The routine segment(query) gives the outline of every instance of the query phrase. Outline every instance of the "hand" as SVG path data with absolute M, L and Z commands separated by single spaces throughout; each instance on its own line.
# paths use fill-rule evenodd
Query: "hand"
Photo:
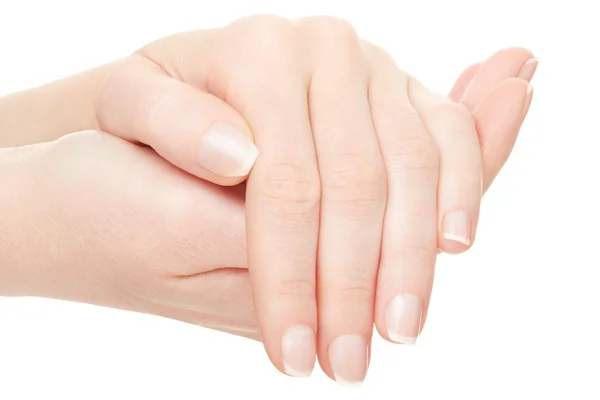
M 10 213 L 11 218 L 4 217 L 0 235 L 0 294 L 52 297 L 159 315 L 258 340 L 260 336 L 254 314 L 249 279 L 246 267 L 243 197 L 241 186 L 223 189 L 195 179 L 170 165 L 151 151 L 101 133 L 80 131 L 54 142 L 9 149 L 0 149 L 0 166 L 3 186 L 13 190 L 0 192 L 1 209 Z M 518 112 L 518 97 L 505 90 L 505 97 L 490 98 L 475 114 L 484 146 L 484 180 L 487 188 L 509 153 L 526 111 Z M 497 67 L 518 63 L 512 50 L 499 53 L 486 61 L 484 70 L 495 73 L 500 83 L 511 74 Z M 465 71 L 458 79 L 450 95 L 455 101 L 461 101 L 465 89 L 481 71 L 477 63 Z M 503 113 L 481 112 L 486 109 L 507 111 Z M 167 221 L 168 229 L 161 225 L 155 221 Z M 160 193 L 154 202 L 147 200 Z
M 216 31 L 188 33 L 152 44 L 114 70 L 100 90 L 97 112 L 102 129 L 149 145 L 172 163 L 196 175 L 224 185 L 241 181 L 257 155 L 249 140 L 251 131 L 261 154 L 248 181 L 247 204 L 248 254 L 257 315 L 267 353 L 277 367 L 291 375 L 310 374 L 316 353 L 325 372 L 339 381 L 358 382 L 365 378 L 373 320 L 384 339 L 413 343 L 421 329 L 427 312 L 437 247 L 447 252 L 463 252 L 474 240 L 483 183 L 483 170 L 481 150 L 472 114 L 491 112 L 490 99 L 514 95 L 519 114 L 530 97 L 526 80 L 514 79 L 494 88 L 497 77 L 482 68 L 462 96 L 465 107 L 432 93 L 398 69 L 387 53 L 359 39 L 347 23 L 329 19 L 308 19 L 295 22 L 263 17 L 243 20 Z M 532 54 L 521 50 L 522 61 L 509 68 L 516 76 Z M 318 324 L 318 343 L 314 342 Z
M 0 295 L 49 297 L 159 315 L 259 340 L 246 267 L 244 220 L 244 195 L 242 187 L 220 188 L 200 180 L 174 167 L 151 151 L 104 133 L 89 131 L 67 135 L 54 142 L 0 150 L 0 187 L 11 188 L 0 192 Z
M 13 190 L 0 192 L 0 208 L 11 214 L 4 216 L 0 232 L 0 289 L 2 295 L 51 297 L 159 315 L 258 340 L 260 336 L 254 314 L 248 273 L 246 269 L 243 192 L 241 187 L 220 188 L 194 178 L 173 167 L 148 149 L 96 132 L 80 132 L 66 136 L 55 142 L 0 150 L 0 166 L 3 186 Z M 519 111 L 517 94 L 504 89 L 503 96 L 490 97 L 475 115 L 484 146 L 484 179 L 487 188 L 510 152 L 526 110 Z M 466 70 L 457 81 L 450 97 L 461 102 L 465 89 L 482 71 L 495 72 L 502 82 L 511 74 L 497 67 L 518 62 L 513 51 L 504 51 L 486 61 L 482 70 L 476 65 Z M 501 114 L 484 110 L 506 110 Z
M 485 79 L 480 79 L 478 84 L 470 84 L 471 88 L 465 91 L 465 93 L 469 91 L 476 94 L 479 90 L 479 96 L 485 95 L 485 91 L 481 91 L 482 82 L 489 85 L 487 99 L 479 103 L 479 106 L 473 110 L 475 118 L 477 121 L 480 136 L 485 139 L 482 143 L 482 147 L 486 153 L 484 153 L 483 167 L 485 171 L 490 165 L 494 167 L 495 171 L 499 170 L 509 152 L 518 131 L 518 118 L 525 115 L 526 111 L 520 111 L 523 105 L 524 93 L 524 86 L 517 84 L 508 84 L 505 82 L 501 84 L 502 90 L 496 89 L 492 91 L 492 87 L 503 79 L 510 76 L 516 76 L 519 72 L 527 59 L 531 57 L 530 53 L 522 50 L 513 50 L 511 54 L 512 57 L 511 62 L 503 64 L 504 68 L 492 68 L 493 63 L 487 62 L 488 68 L 481 68 L 485 74 L 480 74 L 482 71 L 477 72 L 479 76 L 489 77 Z M 128 110 L 133 112 L 128 115 L 137 117 L 133 122 L 129 128 L 133 128 L 130 133 L 122 135 L 130 139 L 143 142 L 147 144 L 151 144 L 160 151 L 161 147 L 161 143 L 168 143 L 170 130 L 177 132 L 181 130 L 185 131 L 185 127 L 194 126 L 196 124 L 188 123 L 181 126 L 180 121 L 188 121 L 199 116 L 194 113 L 186 113 L 185 110 L 178 116 L 186 117 L 181 119 L 174 118 L 169 121 L 169 113 L 152 113 L 153 106 L 165 99 L 159 96 L 154 98 L 155 101 L 146 101 L 149 97 L 141 96 L 138 103 L 132 102 L 132 104 L 140 106 L 133 109 L 127 109 L 127 101 L 123 101 L 123 121 L 127 120 L 126 116 Z M 138 94 L 143 95 L 145 88 L 149 90 L 145 94 L 153 94 L 152 87 L 155 86 L 165 85 L 164 89 L 168 89 L 169 85 L 166 82 L 165 77 L 155 73 L 152 77 L 145 75 L 149 79 L 145 81 L 136 81 L 135 79 L 139 77 L 145 77 L 144 72 L 148 72 L 145 68 L 141 68 L 142 64 L 132 68 L 130 67 L 141 60 L 134 57 L 125 61 L 116 68 L 106 81 L 108 85 L 105 85 L 98 102 L 100 111 L 102 108 L 102 98 L 107 92 L 107 88 L 117 89 L 111 95 L 109 90 L 108 98 L 113 97 L 114 104 L 119 104 L 123 100 L 136 100 L 135 94 L 139 91 Z M 181 42 L 181 38 L 171 39 L 171 47 L 167 46 L 169 43 L 169 39 L 154 47 L 166 51 L 166 60 L 161 61 L 163 68 L 172 69 L 173 65 L 169 66 L 169 54 L 173 54 L 172 49 L 178 46 L 172 46 L 173 43 Z M 462 77 L 453 93 L 462 93 L 469 82 L 469 73 Z M 506 121 L 511 121 L 509 125 L 503 125 L 498 122 L 503 122 L 502 116 L 495 111 L 496 109 L 504 110 L 509 117 L 518 109 L 517 118 L 506 118 Z M 146 130 L 154 134 L 162 127 L 163 129 L 156 137 L 156 141 L 151 143 L 151 140 L 140 140 L 144 134 L 144 129 L 150 128 Z M 188 52 L 180 51 L 176 52 L 177 55 L 186 54 L 192 58 L 195 53 L 190 52 L 188 47 Z M 489 174 L 483 177 L 486 185 L 491 181 Z M 175 158 L 179 154 L 185 158 L 186 152 L 177 153 L 176 151 L 172 153 Z M 195 136 L 191 133 L 190 137 L 196 137 L 202 134 L 201 130 L 196 130 Z M 123 93 L 118 91 L 120 84 L 122 89 L 134 89 Z M 493 159 L 491 163 L 486 161 L 486 156 Z M 178 112 L 177 108 L 170 108 L 171 112 Z M 501 144 L 502 146 L 496 148 L 491 144 Z M 169 105 L 169 98 L 167 95 L 165 104 Z M 165 111 L 159 104 L 156 109 Z M 146 64 L 147 67 L 154 67 L 154 64 Z M 173 96 L 171 99 L 177 101 L 177 96 Z M 109 83 L 117 81 L 116 86 Z M 163 155 L 169 153 L 162 150 Z M 127 76 L 126 72 L 130 73 L 132 76 Z M 473 105 L 477 106 L 478 102 L 474 102 Z M 153 118 L 145 119 L 149 115 Z M 174 146 L 178 143 L 175 139 Z M 496 61 L 502 61 L 497 57 Z M 129 96 L 121 96 L 126 93 Z M 177 314 L 171 317 L 177 318 Z M 168 122 L 172 124 L 169 128 Z M 503 107 L 498 107 L 499 103 Z M 115 115 L 119 118 L 119 113 Z M 494 117 L 499 119 L 494 121 Z M 170 114 L 172 117 L 177 115 Z M 504 54 L 505 57 L 510 54 Z M 172 93 L 167 90 L 166 93 Z M 474 68 L 469 71 L 473 72 Z M 147 126 L 143 125 L 148 122 Z M 176 266 L 172 267 L 177 270 Z M 473 82 L 477 82 L 476 78 Z

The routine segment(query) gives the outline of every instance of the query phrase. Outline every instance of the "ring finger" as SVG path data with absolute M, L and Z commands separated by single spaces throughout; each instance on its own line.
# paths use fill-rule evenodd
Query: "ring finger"
M 431 293 L 437 249 L 437 195 L 439 159 L 437 147 L 416 110 L 412 107 L 408 93 L 409 77 L 399 71 L 391 57 L 374 46 L 368 45 L 373 67 L 370 89 L 370 101 L 374 123 L 388 174 L 388 200 L 385 216 L 381 254 L 377 283 L 375 318 L 377 328 L 383 338 L 400 343 L 414 343 L 421 329 Z

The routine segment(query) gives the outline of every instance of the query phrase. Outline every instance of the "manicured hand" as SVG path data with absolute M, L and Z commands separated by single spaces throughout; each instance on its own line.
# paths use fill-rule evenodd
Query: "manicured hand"
M 413 342 L 424 324 L 429 301 L 436 247 L 451 253 L 465 251 L 474 240 L 480 197 L 507 159 L 532 97 L 528 82 L 536 68 L 530 52 L 520 49 L 504 50 L 465 71 L 448 98 L 431 93 L 411 77 L 400 71 L 385 52 L 357 38 L 350 26 L 338 20 L 312 19 L 293 22 L 269 17 L 255 17 L 218 30 L 183 33 L 154 43 L 113 66 L 97 94 L 95 108 L 99 126 L 115 135 L 153 147 L 158 154 L 185 171 L 223 186 L 241 182 L 261 151 L 248 183 L 247 202 L 249 257 L 256 309 L 263 341 L 275 366 L 291 375 L 306 375 L 313 367 L 316 350 L 326 373 L 341 382 L 358 382 L 365 378 L 373 320 L 384 339 Z M 246 265 L 241 187 L 217 188 L 169 166 L 149 150 L 99 134 L 81 133 L 60 139 L 37 166 L 42 171 L 54 172 L 55 189 L 43 186 L 30 203 L 45 211 L 40 216 L 53 216 L 49 228 L 61 228 L 59 235 L 32 238 L 43 245 L 30 264 L 47 266 L 33 275 L 23 270 L 21 292 L 77 300 L 163 315 L 259 339 L 246 270 L 220 267 Z M 84 191 L 83 201 L 59 183 L 74 182 L 60 174 L 75 174 L 76 187 Z M 78 262 L 61 275 L 58 267 L 72 259 Z M 51 201 L 46 207 L 32 201 L 46 197 Z M 63 249 L 43 259 L 44 250 Z M 17 235 L 12 246 L 28 243 Z M 18 295 L 19 284 L 8 287 Z M 98 188 L 85 184 L 98 181 Z
M 241 182 L 254 164 L 247 186 L 246 207 L 249 264 L 258 321 L 267 352 L 276 366 L 291 375 L 310 374 L 317 353 L 325 373 L 341 382 L 361 382 L 366 374 L 373 321 L 384 338 L 401 343 L 414 343 L 426 317 L 437 249 L 453 253 L 465 251 L 474 240 L 484 181 L 482 155 L 480 116 L 499 112 L 495 106 L 499 98 L 510 97 L 518 109 L 503 109 L 503 113 L 522 113 L 530 98 L 526 79 L 500 80 L 506 76 L 518 76 L 532 54 L 518 49 L 504 69 L 480 67 L 466 87 L 454 90 L 461 103 L 428 91 L 418 81 L 401 71 L 384 51 L 360 39 L 348 23 L 324 17 L 293 21 L 270 17 L 247 18 L 221 29 L 180 34 L 147 46 L 115 68 L 98 93 L 97 114 L 102 130 L 152 146 L 161 156 L 190 173 L 224 186 Z

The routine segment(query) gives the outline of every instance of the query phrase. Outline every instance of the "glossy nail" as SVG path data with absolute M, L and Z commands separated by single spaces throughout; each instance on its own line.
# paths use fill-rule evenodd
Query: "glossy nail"
M 329 348 L 329 356 L 336 382 L 343 386 L 360 386 L 364 380 L 367 372 L 369 355 L 368 344 L 364 337 L 360 335 L 343 335 L 335 339 L 331 344 Z
M 536 71 L 538 65 L 538 61 L 540 61 L 536 58 L 531 58 L 523 65 L 519 73 L 518 78 L 525 80 L 528 82 L 530 82 L 534 75 Z
M 418 296 L 411 294 L 403 294 L 395 297 L 389 304 L 386 311 L 386 323 L 389 339 L 398 343 L 411 344 L 415 343 L 421 329 L 422 313 L 422 300 Z
M 443 223 L 443 236 L 445 239 L 455 241 L 469 246 L 471 242 L 471 224 L 469 216 L 465 211 L 452 211 L 445 215 Z
M 258 150 L 250 138 L 231 125 L 221 122 L 217 122 L 202 137 L 198 146 L 196 157 L 197 163 L 202 167 L 222 177 L 238 177 L 247 175 L 253 166 L 258 156 Z
M 298 325 L 287 329 L 283 336 L 281 347 L 284 367 L 286 374 L 296 377 L 309 377 L 314 367 L 316 356 L 315 333 L 308 325 Z
M 527 87 L 526 91 L 526 95 L 524 103 L 523 108 L 524 113 L 527 113 L 531 104 L 532 99 L 533 95 L 533 87 L 530 83 Z

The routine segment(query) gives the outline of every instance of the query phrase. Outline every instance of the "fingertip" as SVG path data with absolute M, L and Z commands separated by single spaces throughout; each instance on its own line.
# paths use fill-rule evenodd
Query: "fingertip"
M 448 96 L 451 100 L 455 102 L 459 102 L 462 97 L 464 92 L 479 69 L 481 65 L 481 61 L 470 66 L 463 71 L 455 83 Z
M 446 213 L 441 224 L 440 241 L 439 246 L 443 252 L 451 254 L 458 254 L 466 251 L 471 247 L 473 240 L 473 231 L 474 231 L 472 219 L 468 213 L 464 211 L 451 211 Z
M 524 63 L 517 77 L 526 81 L 529 82 L 531 81 L 537 69 L 538 63 L 539 63 L 539 59 L 535 57 L 532 57 Z
M 464 104 L 471 110 L 476 109 L 489 92 L 497 85 L 507 78 L 521 78 L 526 81 L 530 81 L 536 71 L 538 60 L 529 49 L 518 47 L 513 47 L 500 50 L 484 61 L 465 89 L 460 101 Z
M 444 235 L 441 240 L 440 247 L 443 253 L 452 254 L 454 255 L 463 253 L 470 249 L 472 243 L 463 241 L 461 238 L 457 238 L 452 236 L 446 236 Z
M 301 324 L 289 328 L 284 332 L 281 342 L 281 349 L 283 372 L 289 376 L 293 377 L 306 378 L 310 376 L 314 368 L 316 360 L 316 336 L 314 330 L 308 325 Z
M 254 165 L 258 156 L 258 150 L 251 138 L 233 125 L 225 122 L 215 122 L 201 137 L 198 144 L 196 156 L 196 163 L 202 168 L 212 173 L 216 178 L 214 183 L 225 182 L 231 182 L 238 183 L 245 179 Z

